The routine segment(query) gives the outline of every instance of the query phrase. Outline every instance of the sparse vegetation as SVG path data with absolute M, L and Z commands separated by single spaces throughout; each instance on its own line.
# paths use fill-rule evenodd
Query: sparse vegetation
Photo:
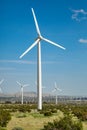
M 8 130 L 6 128 L 0 127 L 0 130 Z
M 78 121 L 73 121 L 72 117 L 68 115 L 66 116 L 62 119 L 60 121 L 56 120 L 52 121 L 54 122 L 48 122 L 45 126 L 44 124 L 44 128 L 41 130 L 83 130 L 83 129 L 81 121 L 77 120 Z
M 11 116 L 9 111 L 0 109 L 0 126 L 2 127 L 6 127 L 8 122 L 11 120 Z
M 19 127 L 15 127 L 11 130 L 25 130 L 23 128 Z
M 51 122 L 53 122 L 53 120 L 58 121 L 62 118 L 63 120 L 64 115 L 72 115 L 77 117 L 82 121 L 84 130 L 86 130 L 87 128 L 87 104 L 81 104 L 83 105 L 77 104 L 57 104 L 59 105 L 51 104 L 43 104 L 43 110 L 37 110 L 37 105 L 35 104 L 23 104 L 25 105 L 17 104 L 3 104 L 1 105 L 0 106 L 0 110 L 2 110 L 10 113 L 11 119 L 11 121 L 8 120 L 6 126 L 8 127 L 4 127 L 1 129 L 0 127 L 0 130 L 11 130 L 15 127 L 21 126 L 24 130 L 35 130 L 35 129 L 39 130 L 43 128 L 45 124 L 46 123 L 50 121 Z M 79 130 L 79 128 L 77 129 Z
M 51 116 L 52 114 L 52 112 L 50 111 L 46 111 L 45 113 L 44 111 L 44 116 Z
M 24 113 L 20 113 L 22 112 L 18 113 L 16 117 L 18 118 L 22 118 L 26 117 L 26 114 Z

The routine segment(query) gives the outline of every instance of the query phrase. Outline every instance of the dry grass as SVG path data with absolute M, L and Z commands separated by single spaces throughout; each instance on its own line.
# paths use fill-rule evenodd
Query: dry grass
M 84 122 L 83 123 L 83 127 L 84 129 L 82 130 L 87 130 L 87 121 L 86 121 Z
M 39 129 L 43 128 L 44 124 L 48 122 L 48 121 L 52 121 L 57 118 L 58 119 L 60 119 L 60 117 L 63 117 L 63 113 L 59 111 L 59 112 L 50 117 L 45 117 L 41 114 L 37 113 L 29 113 L 31 114 L 26 113 L 26 117 L 24 117 L 18 118 L 20 113 L 14 113 L 10 122 L 8 123 L 7 130 L 13 130 L 11 129 L 17 126 L 18 128 L 18 126 L 23 128 L 25 130 L 41 130 Z
M 12 118 L 10 122 L 8 123 L 7 130 L 12 130 L 12 128 L 17 127 L 21 127 L 25 130 L 41 130 L 43 128 L 44 124 L 45 124 L 49 121 L 50 122 L 51 120 L 51 122 L 55 119 L 61 119 L 59 118 L 63 117 L 63 113 L 61 111 L 57 111 L 59 112 L 49 117 L 44 117 L 43 114 L 40 114 L 36 112 L 30 113 L 25 113 L 25 114 L 17 112 L 12 114 Z M 87 130 L 87 122 L 83 122 L 83 130 Z

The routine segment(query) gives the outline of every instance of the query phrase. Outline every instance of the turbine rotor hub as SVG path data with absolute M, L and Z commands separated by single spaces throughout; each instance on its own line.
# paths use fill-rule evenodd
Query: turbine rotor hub
M 42 36 L 38 36 L 38 38 L 41 42 L 42 39 Z

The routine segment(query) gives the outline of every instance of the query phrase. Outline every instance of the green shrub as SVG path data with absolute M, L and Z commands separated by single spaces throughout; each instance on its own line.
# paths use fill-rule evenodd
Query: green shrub
M 5 128 L 1 127 L 0 126 L 0 130 L 7 130 Z
M 54 122 L 48 122 L 48 124 L 43 126 L 45 127 L 41 130 L 83 130 L 82 125 L 82 124 L 79 120 L 77 121 L 73 121 L 71 117 L 72 116 L 65 116 L 64 118 L 59 121 L 57 120 L 52 121 Z
M 85 112 L 82 110 L 74 110 L 73 112 L 77 117 L 83 121 L 86 121 L 87 119 L 87 112 Z
M 19 127 L 15 127 L 11 130 L 23 130 L 23 128 Z
M 52 114 L 52 112 L 50 111 L 46 111 L 45 113 L 44 111 L 44 116 L 51 116 Z
M 18 112 L 26 112 L 26 111 L 25 107 L 21 106 L 20 106 L 18 110 L 20 111 Z
M 23 113 L 27 112 L 31 112 L 31 110 L 29 106 L 27 105 L 19 105 L 18 110 L 20 112 L 25 112 Z
M 9 120 L 11 120 L 11 116 L 9 111 L 0 109 L 0 126 L 2 127 L 6 127 Z
M 51 116 L 52 114 L 51 109 L 42 109 L 44 110 L 39 110 L 39 113 L 44 115 L 45 116 Z
M 53 113 L 57 113 L 57 109 L 52 109 L 51 112 Z
M 26 117 L 26 114 L 24 113 L 19 113 L 19 115 L 18 113 L 16 117 L 18 118 L 22 118 Z

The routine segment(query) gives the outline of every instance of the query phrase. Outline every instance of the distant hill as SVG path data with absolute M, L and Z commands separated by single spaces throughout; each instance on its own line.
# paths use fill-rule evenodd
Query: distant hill
M 0 93 L 0 97 L 20 97 L 21 96 L 21 92 L 16 92 L 18 93 L 9 93 L 11 94 L 6 93 L 4 94 L 5 93 Z M 37 96 L 36 92 L 25 92 L 22 94 L 26 97 L 36 97 Z

